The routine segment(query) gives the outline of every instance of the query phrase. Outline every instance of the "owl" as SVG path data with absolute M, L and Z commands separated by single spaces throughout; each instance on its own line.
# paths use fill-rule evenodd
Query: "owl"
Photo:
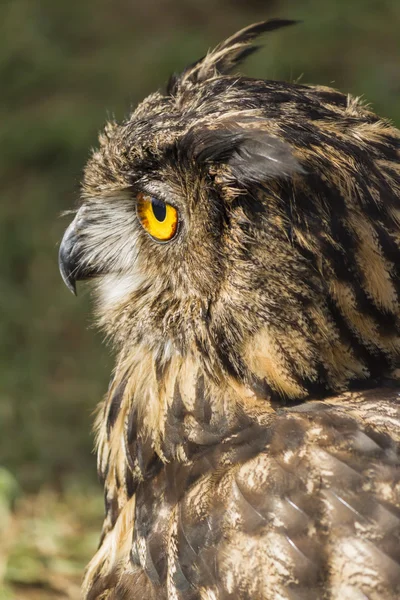
M 400 343 L 400 132 L 355 98 L 326 87 L 248 78 L 234 73 L 240 61 L 255 50 L 252 44 L 257 35 L 294 23 L 277 19 L 248 26 L 170 80 L 166 90 L 149 95 L 122 123 L 108 122 L 84 171 L 81 204 L 62 241 L 59 256 L 62 278 L 73 292 L 77 280 L 91 280 L 97 320 L 116 348 L 116 363 L 109 389 L 97 415 L 98 470 L 105 490 L 105 518 L 99 548 L 86 570 L 82 596 L 87 600 L 391 600 L 400 598 L 400 419 L 398 381 Z

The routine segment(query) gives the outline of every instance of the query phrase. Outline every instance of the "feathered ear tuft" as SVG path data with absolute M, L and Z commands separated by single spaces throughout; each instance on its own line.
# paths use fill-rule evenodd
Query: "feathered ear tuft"
M 211 78 L 219 74 L 228 74 L 236 67 L 248 56 L 255 52 L 260 46 L 252 46 L 253 41 L 263 33 L 270 32 L 291 25 L 298 23 L 298 21 L 282 19 L 272 19 L 248 26 L 221 43 L 212 51 L 202 58 L 186 68 L 181 75 L 174 74 L 170 79 L 167 86 L 167 95 L 174 95 L 186 84 L 196 84 Z

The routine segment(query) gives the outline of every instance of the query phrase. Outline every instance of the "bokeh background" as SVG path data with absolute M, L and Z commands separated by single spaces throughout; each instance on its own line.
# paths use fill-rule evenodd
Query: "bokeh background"
M 82 168 L 107 116 L 121 117 L 146 94 L 164 85 L 170 73 L 184 67 L 229 34 L 254 21 L 276 16 L 300 19 L 303 24 L 265 37 L 265 47 L 242 68 L 249 75 L 331 85 L 369 100 L 377 112 L 400 125 L 400 4 L 399 0 L 125 0 L 2 0 L 0 7 L 0 379 L 0 600 L 63 598 L 78 599 L 82 569 L 96 547 L 102 514 L 102 492 L 96 479 L 91 430 L 93 410 L 104 393 L 112 366 L 111 350 L 102 344 L 102 337 L 90 324 L 90 299 L 84 289 L 76 300 L 61 283 L 57 265 L 58 245 L 69 219 L 60 214 L 76 205 Z

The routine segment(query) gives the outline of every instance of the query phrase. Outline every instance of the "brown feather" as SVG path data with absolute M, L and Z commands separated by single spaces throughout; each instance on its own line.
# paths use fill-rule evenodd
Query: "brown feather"
M 66 235 L 59 259 L 75 266 L 72 272 L 63 265 L 63 278 L 93 278 L 99 323 L 113 340 L 118 356 L 114 377 L 97 417 L 99 472 L 105 487 L 106 512 L 100 548 L 87 569 L 83 591 L 86 600 L 146 598 L 161 600 L 334 600 L 394 600 L 400 597 L 400 410 L 398 384 L 400 345 L 400 132 L 353 98 L 329 88 L 247 78 L 228 74 L 251 50 L 256 35 L 293 23 L 277 20 L 250 26 L 227 40 L 171 81 L 167 93 L 148 96 L 122 124 L 108 124 L 85 170 L 82 205 Z M 172 205 L 180 218 L 176 236 L 159 244 L 144 229 L 134 207 L 142 196 Z

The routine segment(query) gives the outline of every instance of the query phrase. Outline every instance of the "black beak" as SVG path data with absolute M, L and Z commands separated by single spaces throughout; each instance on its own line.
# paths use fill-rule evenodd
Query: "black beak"
M 82 268 L 80 264 L 81 253 L 76 228 L 76 223 L 77 219 L 75 218 L 66 230 L 59 248 L 59 268 L 63 281 L 71 292 L 76 296 L 76 281 L 84 278 Z

